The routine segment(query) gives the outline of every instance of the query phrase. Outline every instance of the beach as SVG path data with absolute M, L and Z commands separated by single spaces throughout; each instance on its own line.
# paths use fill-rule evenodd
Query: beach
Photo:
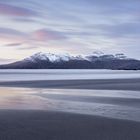
M 33 111 L 5 111 L 3 109 L 0 113 L 0 139 L 3 140 L 12 140 L 10 139 L 17 140 L 70 140 L 139 140 L 140 138 L 139 129 L 140 131 L 140 123 L 132 121 L 120 120 L 114 119 L 95 116 L 84 115 L 65 113 L 59 112 L 55 112 Z
M 54 79 L 46 80 L 42 79 L 20 80 L 10 80 L 0 81 L 0 139 L 3 140 L 46 140 L 115 140 L 140 140 L 140 95 L 140 78 L 129 78 L 108 78 L 100 79 L 102 78 L 94 79 Z

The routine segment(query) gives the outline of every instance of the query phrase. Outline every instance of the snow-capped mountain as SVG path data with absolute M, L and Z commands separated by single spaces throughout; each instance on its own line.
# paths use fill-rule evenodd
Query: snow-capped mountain
M 26 61 L 30 61 L 35 62 L 39 60 L 45 61 L 56 62 L 65 61 L 69 61 L 72 57 L 71 58 L 68 54 L 60 55 L 49 53 L 44 53 L 41 52 L 37 53 L 29 57 L 24 59 Z
M 1 65 L 0 68 L 3 69 L 5 68 L 10 69 L 117 69 L 136 70 L 140 70 L 140 61 L 134 59 L 128 58 L 123 54 L 114 54 L 116 55 L 109 54 L 105 54 L 101 52 L 95 52 L 90 55 L 82 56 L 81 55 L 75 56 L 67 54 L 59 54 L 45 53 L 39 52 L 29 57 L 17 62 L 5 65 Z
M 80 55 L 76 56 L 74 56 L 67 54 L 60 54 L 46 53 L 38 52 L 40 53 L 37 53 L 29 57 L 24 59 L 24 61 L 29 61 L 33 62 L 42 61 L 48 61 L 53 63 L 56 62 L 62 62 L 60 61 L 66 62 L 72 60 L 84 60 L 85 58 L 84 57 Z
M 120 59 L 124 60 L 128 59 L 132 59 L 133 58 L 129 58 L 123 54 L 122 53 L 113 55 L 114 54 L 105 54 L 101 52 L 93 52 L 93 54 L 91 55 L 86 56 L 86 58 L 90 61 L 103 60 L 108 60 L 106 59 L 113 60 L 120 60 Z
M 41 52 L 37 53 L 29 57 L 24 59 L 24 61 L 34 62 L 41 61 L 49 61 L 53 63 L 56 62 L 66 61 L 65 62 L 72 60 L 82 60 L 91 61 L 103 59 L 129 59 L 123 54 L 117 54 L 113 55 L 109 54 L 105 54 L 101 52 L 94 52 L 90 55 L 86 56 L 77 55 L 79 56 L 74 56 L 67 54 L 61 54 L 45 53 L 44 53 Z

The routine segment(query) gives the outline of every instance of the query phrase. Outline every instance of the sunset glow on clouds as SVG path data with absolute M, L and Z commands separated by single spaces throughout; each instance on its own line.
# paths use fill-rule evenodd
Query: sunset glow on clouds
M 139 39 L 140 33 L 140 19 L 139 15 L 140 9 L 140 0 L 131 1 L 133 0 L 120 0 L 116 1 L 108 0 L 60 0 L 26 0 L 22 1 L 18 0 L 0 0 L 0 60 L 4 60 L 6 59 L 10 62 L 9 60 L 16 60 L 21 59 L 38 51 L 49 52 L 61 53 L 84 54 L 92 53 L 94 51 L 102 51 L 108 53 L 126 53 L 126 55 L 140 59 L 139 54 L 140 49 L 139 45 L 140 43 Z

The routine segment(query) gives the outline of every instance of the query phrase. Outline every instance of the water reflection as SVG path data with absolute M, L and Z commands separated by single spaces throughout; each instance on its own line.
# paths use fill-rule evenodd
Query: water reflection
M 0 90 L 0 109 L 7 109 L 16 110 L 14 109 L 23 110 L 43 110 L 50 111 L 48 110 L 57 111 L 62 111 L 76 113 L 88 114 L 93 115 L 97 115 L 109 117 L 125 119 L 134 120 L 140 121 L 140 96 L 139 92 L 125 91 L 120 91 L 98 90 L 83 90 L 61 89 L 42 89 L 36 88 L 38 89 L 24 88 L 13 88 L 1 87 Z
M 18 88 L 0 88 L 0 109 L 42 109 L 46 110 L 51 103 L 48 103 L 50 102 L 46 100 L 48 99 L 43 99 L 42 97 L 36 96 L 35 97 L 34 93 L 39 93 L 38 91 L 34 89 Z

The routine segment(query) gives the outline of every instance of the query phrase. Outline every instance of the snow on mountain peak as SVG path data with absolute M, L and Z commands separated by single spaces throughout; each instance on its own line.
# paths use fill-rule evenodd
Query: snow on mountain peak
M 127 58 L 124 54 L 120 53 L 119 54 L 115 54 L 115 57 L 119 59 L 127 59 Z
M 39 60 L 45 61 L 46 59 L 46 61 L 55 62 L 67 61 L 72 60 L 80 60 L 93 61 L 97 60 L 110 59 L 128 59 L 125 55 L 120 53 L 121 54 L 114 54 L 116 55 L 109 54 L 105 54 L 101 52 L 95 52 L 91 54 L 93 55 L 84 56 L 84 57 L 80 55 L 76 56 L 72 56 L 68 54 L 61 54 L 45 53 L 40 52 L 38 53 L 37 53 L 23 60 L 27 61 L 36 62 Z
M 35 62 L 37 60 L 47 60 L 51 62 L 68 61 L 69 61 L 71 57 L 69 54 L 62 54 L 64 55 L 58 54 L 60 55 L 51 53 L 44 53 L 40 52 L 38 53 L 37 53 L 33 55 L 26 59 L 24 59 L 30 61 Z
M 100 51 L 95 51 L 91 54 L 98 57 L 104 55 L 104 53 Z

